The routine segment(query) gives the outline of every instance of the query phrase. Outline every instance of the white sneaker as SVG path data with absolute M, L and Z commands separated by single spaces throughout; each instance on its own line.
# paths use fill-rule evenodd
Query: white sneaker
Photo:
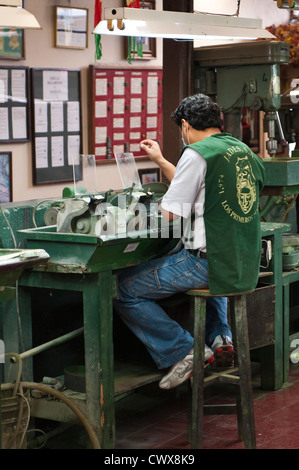
M 186 356 L 171 367 L 170 371 L 163 377 L 159 383 L 159 387 L 163 389 L 170 389 L 176 387 L 181 384 L 192 376 L 193 372 L 193 361 L 194 353 L 192 348 Z M 214 361 L 213 352 L 210 348 L 205 345 L 205 367 Z

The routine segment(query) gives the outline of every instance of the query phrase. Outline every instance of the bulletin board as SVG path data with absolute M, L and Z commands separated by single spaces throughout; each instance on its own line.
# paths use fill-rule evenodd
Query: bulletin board
M 90 95 L 90 113 L 91 122 L 89 128 L 89 153 L 95 154 L 97 163 L 115 161 L 114 153 L 132 152 L 135 157 L 145 157 L 144 153 L 140 150 L 139 142 L 146 138 L 158 141 L 162 147 L 162 140 L 163 134 L 162 127 L 163 123 L 162 104 L 162 69 L 139 69 L 135 68 L 125 69 L 107 69 L 92 65 L 90 69 L 91 90 Z
M 82 169 L 80 161 L 80 154 L 82 154 L 82 133 L 81 110 L 81 70 L 45 69 L 31 69 L 31 77 L 33 120 L 33 181 L 36 185 L 40 184 L 73 181 L 73 175 L 75 170 L 77 180 L 82 179 Z
M 10 143 L 25 142 L 29 140 L 29 118 L 28 120 L 29 112 L 28 108 L 29 104 L 28 94 L 29 86 L 29 67 L 6 67 L 0 67 L 0 143 Z

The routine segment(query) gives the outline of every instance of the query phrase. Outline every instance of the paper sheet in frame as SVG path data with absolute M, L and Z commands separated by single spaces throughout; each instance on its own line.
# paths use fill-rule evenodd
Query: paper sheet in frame
M 12 100 L 15 101 L 19 101 L 24 103 L 27 101 L 26 96 L 26 75 L 25 70 L 23 70 L 13 69 L 11 73 Z
M 8 71 L 6 70 L 0 70 L 0 103 L 4 103 L 8 101 Z
M 48 138 L 46 137 L 36 137 L 35 142 L 35 151 L 36 167 L 37 169 L 44 168 L 48 168 Z
M 0 108 L 0 140 L 8 140 L 9 138 L 9 134 L 8 113 L 8 109 L 6 108 Z
M 16 139 L 26 139 L 27 137 L 27 112 L 26 107 L 22 107 L 18 106 L 19 107 L 13 107 L 12 110 L 12 128 L 13 138 Z
M 68 72 L 66 71 L 52 70 L 54 71 L 43 71 L 43 99 L 46 101 L 68 101 Z

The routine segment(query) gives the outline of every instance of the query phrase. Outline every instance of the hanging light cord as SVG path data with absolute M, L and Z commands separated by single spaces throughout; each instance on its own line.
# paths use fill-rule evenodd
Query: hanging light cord
M 239 15 L 241 0 L 237 0 L 237 9 L 235 13 L 231 15 L 223 14 L 213 13 L 203 12 L 195 10 L 194 11 L 195 14 L 201 14 L 210 15 L 227 16 L 236 16 L 238 17 Z

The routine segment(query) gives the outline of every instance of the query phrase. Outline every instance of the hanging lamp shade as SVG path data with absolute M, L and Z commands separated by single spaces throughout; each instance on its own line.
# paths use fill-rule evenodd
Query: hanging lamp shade
M 22 8 L 22 0 L 0 0 L 0 27 L 8 28 L 27 29 L 41 29 L 41 27 L 33 14 Z

